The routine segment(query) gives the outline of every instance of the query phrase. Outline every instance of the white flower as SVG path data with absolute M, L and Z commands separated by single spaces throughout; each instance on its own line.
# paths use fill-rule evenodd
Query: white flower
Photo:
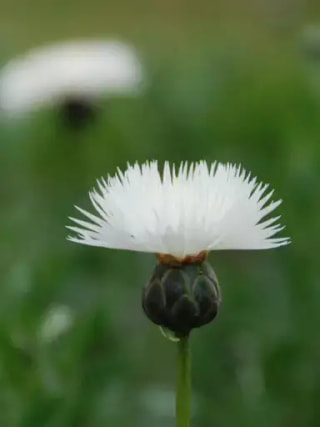
M 277 224 L 279 217 L 265 219 L 282 201 L 268 203 L 274 191 L 266 192 L 268 185 L 260 184 L 240 167 L 229 164 L 213 163 L 210 167 L 203 161 L 193 164 L 181 163 L 178 172 L 166 162 L 162 177 L 158 170 L 157 161 L 129 166 L 123 174 L 119 169 L 117 175 L 98 182 L 99 190 L 90 192 L 90 199 L 97 212 L 97 216 L 77 208 L 91 222 L 71 218 L 79 227 L 68 227 L 79 235 L 68 239 L 72 241 L 94 246 L 166 254 L 179 258 L 197 255 L 205 251 L 231 249 L 266 249 L 288 244 L 290 239 L 272 237 L 283 228 Z
M 74 320 L 74 316 L 72 311 L 70 307 L 62 305 L 58 305 L 51 308 L 45 315 L 44 322 L 40 325 L 39 334 L 42 339 L 49 342 L 53 341 L 67 331 L 72 325 Z
M 107 95 L 116 95 L 137 93 L 142 79 L 142 69 L 138 57 L 132 48 L 127 45 L 117 41 L 75 41 L 67 43 L 56 44 L 33 50 L 21 57 L 13 60 L 6 65 L 0 72 L 0 110 L 9 113 L 21 113 L 31 111 L 41 106 L 61 101 L 68 97 L 95 98 L 103 94 Z

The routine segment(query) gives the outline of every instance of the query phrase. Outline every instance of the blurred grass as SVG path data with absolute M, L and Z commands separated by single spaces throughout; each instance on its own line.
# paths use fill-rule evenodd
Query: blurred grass
M 283 13 L 274 13 L 250 2 L 217 2 L 215 6 L 200 2 L 150 4 L 142 1 L 135 3 L 134 12 L 126 2 L 111 3 L 110 9 L 100 2 L 21 2 L 2 2 L 2 61 L 27 47 L 70 36 L 119 35 L 138 44 L 150 76 L 146 95 L 139 99 L 115 99 L 106 101 L 96 122 L 81 133 L 65 130 L 54 111 L 44 111 L 27 120 L 0 127 L 1 262 L 0 319 L 0 425 L 6 427 L 79 427 L 173 425 L 173 408 L 166 403 L 174 387 L 174 349 L 143 316 L 140 306 L 140 292 L 155 263 L 153 256 L 77 246 L 65 241 L 67 217 L 74 214 L 73 204 L 89 207 L 87 192 L 95 183 L 95 179 L 131 162 L 155 158 L 175 161 L 200 159 L 239 162 L 277 190 L 275 196 L 285 199 L 280 213 L 294 244 L 278 251 L 213 253 L 210 257 L 220 279 L 224 300 L 219 320 L 193 334 L 194 424 L 200 427 L 238 426 L 315 427 L 319 425 L 320 376 L 318 327 L 320 320 L 320 289 L 318 285 L 320 210 L 319 199 L 320 171 L 320 100 L 309 85 L 308 62 L 301 49 L 299 32 L 305 22 L 319 12 L 319 4 L 286 1 Z M 71 314 L 71 324 L 55 338 L 45 337 L 43 326 L 53 312 L 67 306 Z M 144 396 L 154 390 L 154 405 Z

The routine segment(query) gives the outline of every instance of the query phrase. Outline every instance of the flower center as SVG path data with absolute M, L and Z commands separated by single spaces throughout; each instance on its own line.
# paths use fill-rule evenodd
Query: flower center
M 176 266 L 176 267 L 184 265 L 201 263 L 205 261 L 208 253 L 208 251 L 203 251 L 198 254 L 194 255 L 188 255 L 184 257 L 177 257 L 170 254 L 159 254 L 157 253 L 156 255 L 160 263 L 163 264 L 171 266 Z

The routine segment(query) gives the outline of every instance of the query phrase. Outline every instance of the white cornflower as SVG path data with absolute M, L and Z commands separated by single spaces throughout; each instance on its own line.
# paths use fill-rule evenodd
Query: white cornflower
M 48 310 L 45 315 L 44 320 L 40 326 L 39 331 L 39 336 L 45 341 L 50 342 L 56 339 L 68 330 L 72 326 L 74 319 L 74 314 L 70 307 L 62 305 L 57 305 Z
M 265 218 L 280 205 L 281 201 L 269 202 L 274 191 L 267 191 L 268 185 L 260 183 L 241 167 L 229 164 L 213 163 L 209 167 L 205 161 L 189 164 L 182 162 L 177 170 L 166 162 L 162 174 L 159 173 L 157 161 L 129 165 L 124 173 L 119 170 L 115 176 L 98 181 L 98 190 L 90 191 L 90 199 L 98 214 L 94 215 L 84 210 L 77 208 L 88 220 L 70 219 L 79 226 L 68 227 L 76 233 L 77 237 L 69 237 L 70 241 L 94 246 L 156 253 L 161 256 L 168 255 L 176 259 L 196 258 L 212 250 L 239 249 L 267 249 L 289 244 L 289 238 L 274 237 L 283 227 L 277 224 L 279 217 Z
M 32 50 L 19 58 L 10 61 L 0 72 L 0 111 L 12 114 L 28 112 L 44 105 L 53 104 L 69 99 L 95 99 L 102 95 L 106 96 L 137 93 L 142 79 L 142 68 L 139 60 L 134 50 L 126 44 L 116 41 L 78 41 L 56 44 Z

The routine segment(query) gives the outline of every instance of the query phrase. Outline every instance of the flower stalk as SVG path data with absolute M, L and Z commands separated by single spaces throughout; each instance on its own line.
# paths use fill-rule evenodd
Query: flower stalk
M 190 427 L 191 409 L 191 359 L 189 337 L 183 337 L 178 341 L 177 346 L 177 373 L 176 396 L 176 427 Z

